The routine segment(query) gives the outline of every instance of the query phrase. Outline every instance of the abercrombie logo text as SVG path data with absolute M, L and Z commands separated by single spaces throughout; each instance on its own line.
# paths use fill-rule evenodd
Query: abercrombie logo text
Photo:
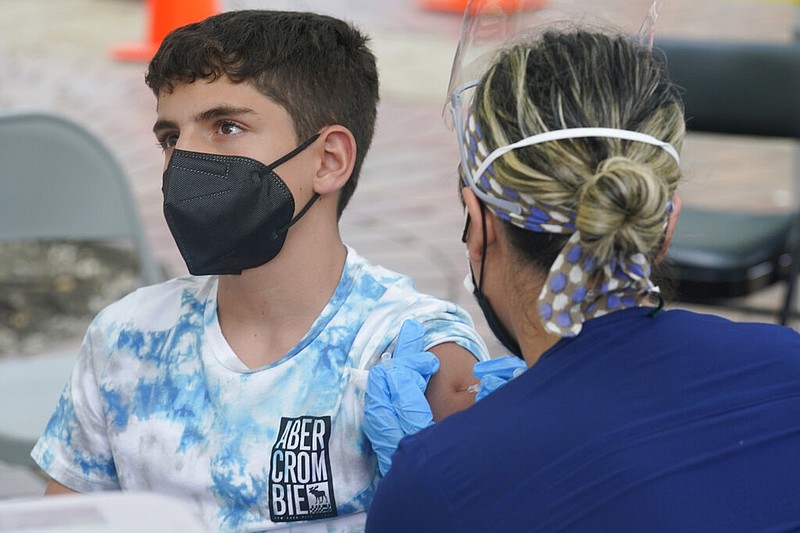
M 331 431 L 331 420 L 329 416 L 319 417 L 282 418 L 278 440 L 273 447 L 271 456 L 269 490 L 270 498 L 270 517 L 273 522 L 284 522 L 337 517 L 337 510 L 334 496 L 328 445 Z

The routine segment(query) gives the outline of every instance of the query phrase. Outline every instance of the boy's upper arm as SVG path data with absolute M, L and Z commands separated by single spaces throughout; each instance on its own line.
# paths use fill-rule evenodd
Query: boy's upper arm
M 440 370 L 431 377 L 425 394 L 431 406 L 434 421 L 439 421 L 453 413 L 464 409 L 472 405 L 475 400 L 475 393 L 466 390 L 472 385 L 479 383 L 473 374 L 473 367 L 476 362 L 476 357 L 466 349 L 453 342 L 447 342 L 428 349 L 440 360 Z
M 50 480 L 46 486 L 44 494 L 46 496 L 54 495 L 73 494 L 79 494 L 78 492 L 73 490 L 54 480 Z
M 114 490 L 119 488 L 103 409 L 98 375 L 109 361 L 108 332 L 99 314 L 90 325 L 66 386 L 44 431 L 31 452 L 32 457 L 42 470 L 52 478 L 47 488 L 47 494 L 54 493 L 61 487 L 74 487 L 73 491 Z

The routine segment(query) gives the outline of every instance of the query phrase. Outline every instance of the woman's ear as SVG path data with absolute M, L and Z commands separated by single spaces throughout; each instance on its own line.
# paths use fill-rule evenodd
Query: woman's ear
M 678 194 L 676 193 L 672 200 L 673 208 L 668 217 L 665 237 L 662 246 L 657 255 L 655 261 L 656 265 L 659 263 L 665 258 L 673 236 L 680 215 L 682 203 Z
M 327 194 L 340 190 L 350 177 L 354 168 L 357 149 L 355 140 L 350 130 L 340 125 L 331 125 L 322 130 L 319 141 L 322 147 L 322 159 L 314 180 L 314 191 L 321 195 Z
M 478 262 L 483 259 L 484 235 L 482 224 L 486 223 L 485 245 L 487 249 L 495 242 L 496 236 L 495 219 L 486 208 L 482 206 L 481 202 L 470 188 L 464 187 L 461 192 L 468 218 L 468 226 L 464 235 L 468 253 L 471 260 Z

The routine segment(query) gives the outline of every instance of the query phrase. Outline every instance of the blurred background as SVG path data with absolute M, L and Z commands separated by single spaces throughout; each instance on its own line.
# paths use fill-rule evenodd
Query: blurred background
M 367 157 L 357 191 L 340 224 L 346 241 L 375 263 L 412 276 L 420 290 L 457 302 L 467 308 L 496 356 L 504 351 L 493 339 L 473 299 L 461 286 L 468 269 L 460 237 L 463 225 L 455 172 L 459 152 L 454 137 L 442 122 L 442 108 L 462 18 L 460 13 L 432 10 L 416 0 L 229 0 L 218 2 L 221 10 L 268 8 L 318 11 L 350 20 L 369 34 L 379 63 L 382 99 L 373 147 Z M 144 0 L 0 0 L 0 109 L 43 109 L 56 111 L 88 128 L 111 149 L 128 175 L 147 236 L 163 269 L 172 277 L 187 272 L 161 215 L 162 155 L 150 130 L 155 119 L 155 99 L 143 83 L 144 63 L 116 60 L 112 52 L 120 45 L 145 41 L 152 14 Z M 48 351 L 53 346 L 76 346 L 89 320 L 100 308 L 136 286 L 135 271 L 129 256 L 104 253 L 77 245 L 0 243 L 0 358 L 22 358 Z M 684 204 L 734 208 L 756 212 L 782 212 L 795 208 L 795 147 L 794 143 L 690 134 L 682 155 L 686 178 L 681 190 Z M 665 0 L 656 27 L 657 37 L 776 43 L 793 42 L 800 33 L 800 5 L 793 1 L 718 0 Z M 651 4 L 650 0 L 548 0 L 548 7 L 588 10 L 632 32 L 637 31 Z M 26 471 L 0 464 L 0 498 L 39 492 L 42 481 Z M 776 309 L 783 294 L 779 285 L 746 300 L 731 304 Z M 774 321 L 774 316 L 725 308 L 691 307 L 741 320 Z M 0 194 L 8 177 L 0 174 Z M 76 263 L 84 274 L 71 274 Z M 689 307 L 673 301 L 670 307 Z

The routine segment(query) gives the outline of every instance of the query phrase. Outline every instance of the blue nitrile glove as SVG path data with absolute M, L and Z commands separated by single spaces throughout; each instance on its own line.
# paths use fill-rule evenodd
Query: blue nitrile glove
M 480 380 L 480 388 L 476 396 L 476 401 L 479 401 L 525 371 L 527 366 L 524 360 L 515 356 L 505 356 L 476 363 L 473 368 L 473 373 L 476 378 Z
M 365 433 L 371 442 L 378 459 L 381 474 L 385 475 L 391 465 L 391 457 L 400 441 L 404 436 L 415 433 L 434 423 L 431 408 L 424 394 L 430 377 L 439 370 L 439 361 L 432 353 L 423 351 L 423 328 L 420 322 L 406 319 L 401 328 L 393 355 L 384 354 L 381 361 L 370 369 L 367 381 L 364 419 L 363 424 Z

